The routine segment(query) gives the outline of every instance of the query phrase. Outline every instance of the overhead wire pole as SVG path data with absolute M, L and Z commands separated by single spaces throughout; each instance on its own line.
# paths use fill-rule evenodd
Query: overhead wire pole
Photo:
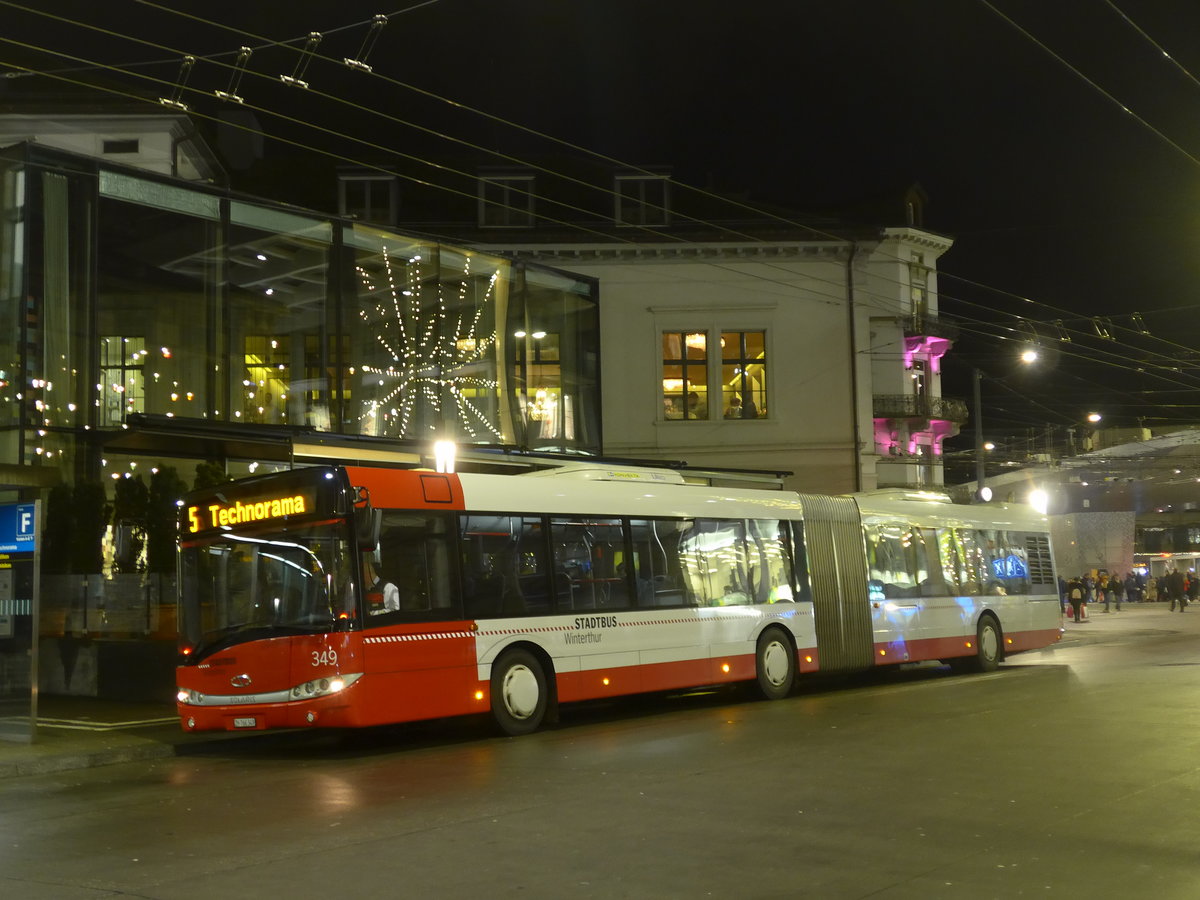
M 975 497 L 978 502 L 985 502 L 990 499 L 990 493 L 985 484 L 985 467 L 982 416 L 981 389 L 982 371 L 977 367 L 973 367 L 973 394 L 974 408 L 973 412 L 976 459 L 976 474 Z

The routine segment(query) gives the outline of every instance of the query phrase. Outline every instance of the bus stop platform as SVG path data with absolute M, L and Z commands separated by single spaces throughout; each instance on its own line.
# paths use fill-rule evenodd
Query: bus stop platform
M 302 735 L 311 739 L 316 732 L 274 731 L 184 733 L 174 703 L 130 702 L 84 697 L 42 695 L 38 701 L 37 725 L 32 741 L 0 740 L 0 780 L 110 765 L 213 752 L 248 741 L 259 747 L 281 739 L 293 743 Z
M 290 738 L 297 732 L 269 732 L 188 734 L 182 731 L 173 702 L 153 703 L 120 701 L 83 697 L 43 695 L 38 698 L 37 730 L 31 742 L 0 740 L 0 780 L 212 751 L 215 744 L 265 740 L 270 736 Z M 1103 613 L 1102 603 L 1089 606 L 1087 622 L 1065 621 L 1062 645 L 1103 642 L 1118 636 L 1164 625 L 1186 616 L 1200 616 L 1200 605 L 1184 614 L 1170 612 L 1165 602 L 1123 604 L 1121 612 Z
M 0 740 L 0 779 L 65 771 L 177 755 L 182 745 L 203 742 L 206 738 L 183 733 L 173 703 L 126 702 L 85 697 L 41 695 L 38 699 L 37 722 L 32 741 Z

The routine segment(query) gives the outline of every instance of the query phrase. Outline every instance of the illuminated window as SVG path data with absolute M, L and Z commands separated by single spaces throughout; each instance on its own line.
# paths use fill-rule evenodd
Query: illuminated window
M 331 430 L 332 424 L 329 398 L 339 381 L 343 401 L 351 401 L 354 382 L 353 365 L 348 365 L 346 361 L 350 359 L 350 340 L 348 335 L 330 335 L 324 339 L 319 335 L 307 333 L 304 337 L 304 350 L 303 407 L 306 424 L 323 431 Z
M 285 336 L 248 335 L 244 340 L 244 370 L 242 382 L 242 401 L 243 421 L 267 424 L 285 424 L 287 420 L 287 400 L 291 382 L 290 367 L 289 338 Z
M 721 336 L 723 416 L 727 419 L 753 419 L 766 417 L 766 395 L 767 373 L 766 340 L 764 331 L 722 331 Z
M 518 401 L 524 413 L 527 443 L 535 443 L 569 436 L 573 429 L 562 387 L 560 347 L 560 334 L 553 332 L 536 331 L 528 332 L 523 330 L 512 339 L 514 384 L 518 386 Z M 470 386 L 463 388 L 465 396 L 488 390 Z
M 669 224 L 669 176 L 631 174 L 627 175 L 616 175 L 614 180 L 615 224 L 622 226 L 664 226 Z
M 707 407 L 708 389 L 708 334 L 702 331 L 664 332 L 662 336 L 662 390 L 665 418 L 671 420 L 704 420 L 710 418 Z
M 531 228 L 534 224 L 534 177 L 530 175 L 491 175 L 478 178 L 478 222 L 481 227 L 508 228 Z
M 123 424 L 126 414 L 145 412 L 145 390 L 144 369 L 146 354 L 144 337 L 114 335 L 100 337 L 100 401 L 99 424 L 104 427 Z

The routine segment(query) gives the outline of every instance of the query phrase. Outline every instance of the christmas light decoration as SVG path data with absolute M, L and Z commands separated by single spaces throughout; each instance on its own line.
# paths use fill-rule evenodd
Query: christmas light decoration
M 385 357 L 384 364 L 363 363 L 357 366 L 380 389 L 376 397 L 364 403 L 360 416 L 364 432 L 397 437 L 427 437 L 441 428 L 448 433 L 502 440 L 500 428 L 478 404 L 481 395 L 493 399 L 499 382 L 479 372 L 501 362 L 495 358 L 496 332 L 482 333 L 493 306 L 497 273 L 490 276 L 483 297 L 471 305 L 467 299 L 472 280 L 470 256 L 465 257 L 459 285 L 457 312 L 448 312 L 444 294 L 447 286 L 442 280 L 427 288 L 422 277 L 421 256 L 398 262 L 385 247 L 381 254 L 383 272 L 373 275 L 360 265 L 357 270 L 365 293 L 375 302 L 359 312 L 365 330 Z M 386 276 L 386 286 L 375 284 L 378 274 Z M 427 289 L 435 295 L 426 299 Z

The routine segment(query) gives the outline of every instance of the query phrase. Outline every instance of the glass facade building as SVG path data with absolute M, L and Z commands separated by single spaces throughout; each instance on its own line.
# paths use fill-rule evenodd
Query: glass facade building
M 53 467 L 73 477 L 111 477 L 116 461 L 103 453 L 110 434 L 128 429 L 133 413 L 232 425 L 293 426 L 320 432 L 422 442 L 444 437 L 463 443 L 582 453 L 600 452 L 596 286 L 591 279 L 224 192 L 23 144 L 4 151 L 0 253 L 0 399 L 0 464 Z
M 175 500 L 187 489 L 221 479 L 340 458 L 431 465 L 433 441 L 448 438 L 480 459 L 502 459 L 516 449 L 590 455 L 601 452 L 597 289 L 595 279 L 232 193 L 226 190 L 25 143 L 0 150 L 0 501 L 43 500 L 38 679 L 45 692 L 155 699 L 169 695 L 174 651 Z M 28 653 L 0 632 L 0 670 L 28 668 Z M 0 694 L 28 689 L 30 675 L 2 676 Z

